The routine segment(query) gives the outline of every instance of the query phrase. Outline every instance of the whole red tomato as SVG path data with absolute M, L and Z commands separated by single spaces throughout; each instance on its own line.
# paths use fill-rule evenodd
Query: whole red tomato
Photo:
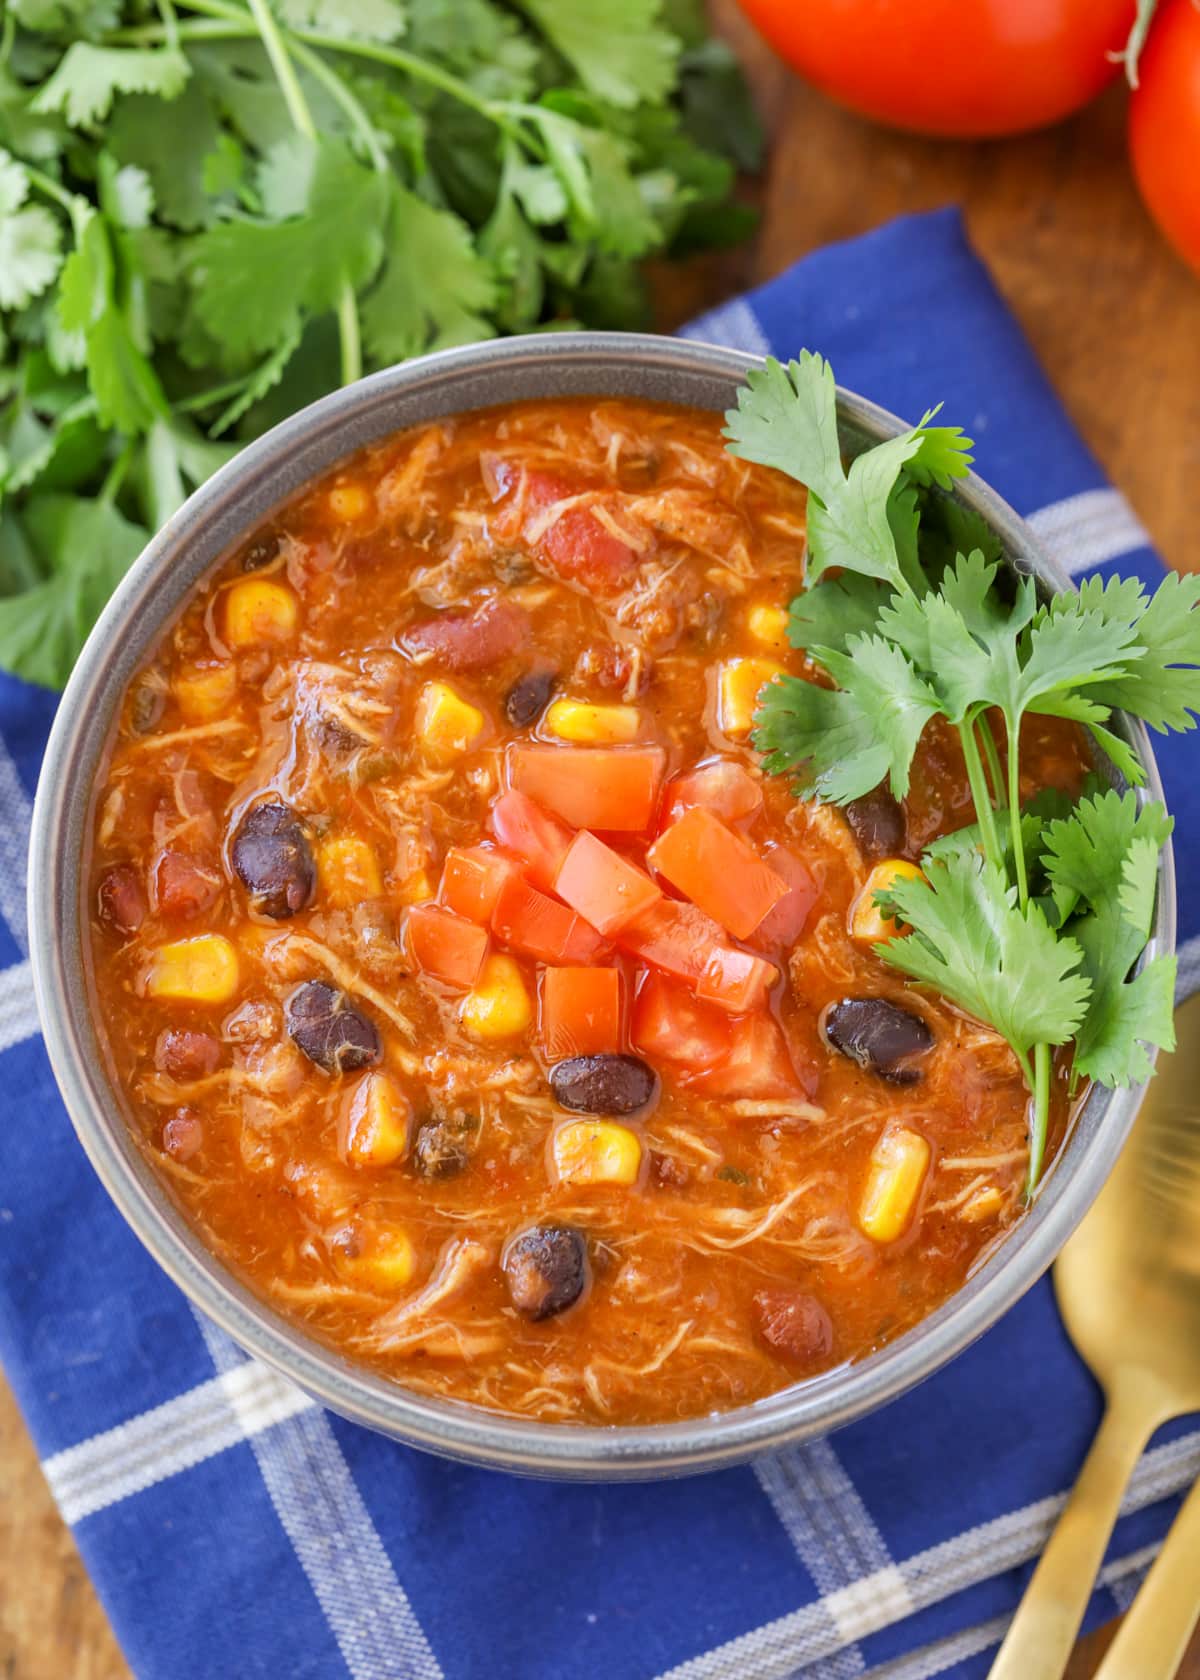
M 1089 101 L 1118 71 L 1109 54 L 1123 49 L 1135 16 L 1135 0 L 740 0 L 743 9 L 775 48 L 798 71 L 839 102 L 882 122 L 927 134 L 968 137 L 1010 134 L 1051 124 Z
M 1129 140 L 1135 174 L 1145 203 L 1166 235 L 1187 262 L 1200 272 L 1200 13 L 1190 0 L 1168 0 L 1156 14 L 1139 66 L 1139 84 L 1132 96 L 1129 121 Z

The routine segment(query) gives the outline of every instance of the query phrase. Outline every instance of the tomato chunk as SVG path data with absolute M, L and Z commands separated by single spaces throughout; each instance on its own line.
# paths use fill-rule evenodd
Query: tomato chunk
M 503 886 L 510 877 L 520 873 L 521 865 L 516 859 L 503 852 L 484 846 L 453 848 L 446 855 L 439 894 L 441 902 L 450 910 L 474 922 L 488 925 Z
M 733 1024 L 733 1046 L 727 1058 L 699 1075 L 694 1082 L 695 1088 L 707 1095 L 755 1099 L 804 1096 L 806 1089 L 799 1077 L 780 1027 L 769 1014 L 748 1015 Z
M 438 617 L 410 626 L 400 634 L 399 643 L 403 651 L 417 664 L 435 663 L 450 671 L 472 670 L 497 663 L 514 653 L 529 637 L 531 630 L 528 614 L 515 603 L 492 598 L 477 609 L 465 612 L 447 612 Z
M 555 1061 L 569 1057 L 620 1051 L 622 1046 L 621 973 L 615 968 L 578 967 L 547 967 L 542 974 L 539 989 L 539 1041 L 547 1061 Z
M 706 809 L 726 823 L 733 824 L 753 816 L 761 809 L 764 801 L 762 786 L 743 765 L 732 759 L 718 757 L 672 779 L 666 788 L 664 828 L 673 823 L 688 810 L 697 807 Z
M 601 748 L 519 745 L 508 748 L 508 773 L 511 786 L 544 805 L 574 827 L 606 831 L 643 832 L 648 829 L 655 812 L 665 764 L 665 754 L 661 748 Z
M 637 565 L 637 553 L 586 506 L 567 506 L 555 517 L 546 519 L 556 504 L 567 503 L 588 488 L 553 472 L 531 469 L 522 476 L 507 462 L 490 462 L 494 482 L 501 496 L 516 493 L 524 510 L 523 533 L 541 567 L 566 580 L 603 594 L 611 594 L 626 582 Z
M 764 849 L 764 858 L 787 885 L 789 891 L 769 911 L 753 934 L 751 941 L 757 948 L 789 951 L 800 938 L 820 892 L 820 885 L 803 860 L 788 848 L 772 841 Z
M 553 890 L 555 878 L 574 837 L 574 831 L 518 789 L 512 789 L 499 797 L 492 806 L 489 815 L 490 825 L 500 844 L 524 860 L 525 872 L 536 885 L 548 891 Z
M 607 947 L 598 933 L 570 909 L 539 891 L 522 878 L 513 876 L 501 889 L 492 918 L 492 929 L 499 940 L 511 948 L 550 964 L 569 966 L 583 966 L 597 959 Z
M 731 1053 L 733 1026 L 727 1013 L 711 1004 L 696 1000 L 683 986 L 661 974 L 649 973 L 643 977 L 632 1012 L 631 1039 L 636 1049 L 655 1064 L 669 1063 L 683 1075 L 697 1074 L 718 1064 Z
M 450 986 L 467 990 L 473 986 L 483 966 L 489 943 L 487 930 L 437 904 L 422 904 L 409 909 L 406 927 L 408 947 L 414 962 L 423 973 Z
M 603 934 L 612 935 L 663 896 L 649 876 L 585 829 L 576 836 L 558 872 L 554 888 L 560 898 Z
M 788 891 L 788 885 L 760 856 L 744 837 L 735 833 L 709 811 L 698 807 L 689 810 L 661 835 L 651 848 L 647 860 L 674 886 L 739 939 L 749 937 L 771 909 Z
M 619 945 L 653 966 L 694 986 L 700 981 L 715 951 L 725 945 L 720 926 L 694 906 L 674 900 L 662 899 L 625 926 L 615 937 Z
M 700 999 L 712 1002 L 733 1013 L 746 1013 L 765 1006 L 770 989 L 779 978 L 777 969 L 763 958 L 736 949 L 720 947 L 714 951 L 696 987 L 696 995 Z

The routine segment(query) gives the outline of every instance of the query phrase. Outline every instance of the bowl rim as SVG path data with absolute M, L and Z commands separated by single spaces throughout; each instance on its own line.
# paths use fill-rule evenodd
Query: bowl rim
M 173 567 L 204 534 L 231 522 L 243 535 L 305 482 L 363 446 L 365 437 L 346 442 L 347 431 L 385 412 L 399 398 L 486 381 L 491 405 L 514 399 L 502 387 L 506 373 L 544 382 L 549 397 L 562 376 L 596 397 L 633 392 L 636 377 L 739 383 L 764 358 L 698 341 L 639 334 L 569 332 L 519 337 L 447 349 L 369 376 L 320 399 L 254 441 L 196 491 L 136 559 L 88 639 L 58 708 L 39 777 L 30 840 L 30 954 L 36 1000 L 50 1061 L 77 1135 L 111 1199 L 150 1253 L 191 1302 L 245 1349 L 336 1413 L 407 1444 L 484 1467 L 558 1479 L 639 1480 L 717 1469 L 844 1426 L 924 1380 L 983 1333 L 1042 1275 L 1097 1195 L 1130 1129 L 1146 1085 L 1091 1093 L 1032 1208 L 948 1301 L 900 1337 L 868 1356 L 753 1403 L 664 1424 L 613 1425 L 541 1423 L 419 1393 L 351 1361 L 279 1314 L 221 1263 L 199 1238 L 134 1141 L 99 1054 L 81 927 L 81 866 L 93 807 L 95 774 L 115 702 L 179 604 L 160 610 Z M 1007 552 L 1058 590 L 1074 584 L 1014 509 L 973 472 L 957 489 L 1003 539 Z M 1168 842 L 1160 861 L 1155 925 L 1143 961 L 1175 949 L 1174 859 Z M 839 420 L 849 431 L 877 439 L 906 428 L 895 415 L 839 387 Z M 1137 720 L 1117 720 L 1147 770 L 1140 799 L 1163 797 L 1148 734 Z M 211 555 L 178 586 L 181 601 L 221 559 Z M 259 506 L 238 524 L 235 509 L 257 497 Z M 378 437 L 420 421 L 409 420 L 373 432 Z M 463 413 L 481 403 L 436 410 Z

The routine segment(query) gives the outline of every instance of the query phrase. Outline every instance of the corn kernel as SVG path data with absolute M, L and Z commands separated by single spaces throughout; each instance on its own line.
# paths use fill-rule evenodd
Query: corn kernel
M 851 907 L 849 915 L 849 931 L 856 940 L 869 944 L 889 939 L 902 931 L 896 920 L 885 915 L 875 901 L 875 893 L 888 890 L 897 880 L 911 880 L 923 878 L 921 870 L 914 863 L 898 859 L 885 859 L 873 867 L 864 886 Z
M 418 699 L 414 721 L 416 733 L 437 757 L 449 758 L 468 751 L 484 733 L 486 720 L 483 712 L 460 696 L 446 683 L 435 681 L 425 685 Z
M 1003 1205 L 1003 1194 L 997 1186 L 983 1186 L 971 1196 L 960 1210 L 959 1217 L 970 1223 L 981 1223 L 991 1219 L 998 1215 Z
M 380 869 L 374 850 L 366 841 L 354 836 L 327 839 L 319 848 L 317 854 L 318 876 L 323 897 L 335 908 L 352 908 L 363 900 L 380 897 L 383 889 Z
M 248 578 L 234 585 L 224 598 L 224 635 L 227 643 L 235 649 L 287 642 L 296 633 L 299 615 L 297 599 L 290 589 L 267 578 Z
M 864 1233 L 877 1243 L 890 1243 L 898 1239 L 909 1226 L 928 1170 L 931 1157 L 930 1145 L 922 1135 L 898 1126 L 882 1133 L 873 1150 L 859 1210 L 859 1224 Z
M 564 698 L 553 702 L 545 715 L 545 725 L 549 732 L 564 740 L 596 745 L 630 742 L 636 738 L 640 725 L 640 715 L 636 708 L 630 706 L 597 704 Z
M 608 1121 L 578 1121 L 565 1124 L 553 1135 L 552 1150 L 555 1172 L 560 1183 L 583 1185 L 592 1184 L 631 1185 L 637 1180 L 641 1164 L 642 1146 L 637 1134 L 627 1127 Z
M 386 1167 L 400 1159 L 407 1152 L 412 1114 L 411 1103 L 388 1072 L 376 1071 L 365 1075 L 348 1094 L 343 1103 L 338 1126 L 339 1154 L 351 1165 L 363 1167 Z
M 412 1280 L 416 1267 L 416 1253 L 411 1240 L 403 1230 L 391 1229 L 357 1234 L 335 1250 L 335 1263 L 339 1272 L 349 1280 L 365 1288 L 386 1291 L 400 1290 Z
M 360 483 L 352 481 L 336 485 L 329 491 L 326 499 L 329 511 L 335 519 L 348 522 L 356 522 L 364 518 L 373 508 L 373 498 L 369 490 Z
M 780 651 L 787 651 L 790 645 L 787 634 L 789 616 L 786 607 L 761 603 L 752 607 L 747 616 L 747 626 L 752 636 L 764 646 Z
M 750 733 L 760 691 L 766 683 L 783 674 L 782 667 L 771 660 L 747 657 L 726 661 L 719 667 L 717 712 L 719 728 L 728 736 Z
M 228 939 L 218 934 L 203 934 L 163 945 L 154 953 L 147 978 L 148 995 L 164 1000 L 200 1003 L 224 1003 L 237 991 L 239 972 L 237 953 Z
M 204 723 L 225 715 L 231 706 L 238 691 L 238 674 L 235 665 L 226 664 L 204 668 L 192 667 L 185 668 L 176 674 L 172 682 L 172 690 L 186 720 L 190 723 Z
M 459 1023 L 470 1036 L 486 1041 L 513 1037 L 528 1030 L 533 1018 L 533 1004 L 519 967 L 510 956 L 493 953 L 486 958 L 478 982 L 462 1000 L 459 1011 Z

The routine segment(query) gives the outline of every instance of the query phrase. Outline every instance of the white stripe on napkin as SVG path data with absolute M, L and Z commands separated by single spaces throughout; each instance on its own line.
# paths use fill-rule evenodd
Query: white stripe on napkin
M 40 1029 L 36 1008 L 29 960 L 25 959 L 0 972 L 0 1052 L 23 1040 L 36 1036 Z
M 1112 487 L 1084 492 L 1052 504 L 1027 516 L 1028 522 L 1053 557 L 1073 576 L 1101 564 L 1151 545 L 1150 536 L 1122 494 Z
M 680 330 L 680 337 L 721 345 L 764 357 L 771 354 L 770 343 L 751 307 L 743 298 L 736 298 L 698 318 Z
M 26 794 L 15 764 L 4 743 L 0 739 L 0 914 L 22 954 L 28 951 L 26 896 L 29 844 L 32 806 Z
M 904 1618 L 912 1609 L 903 1578 L 891 1569 L 892 1560 L 878 1528 L 830 1442 L 822 1440 L 791 1448 L 761 1460 L 752 1466 L 759 1482 L 833 1618 L 836 1631 L 848 1641 L 855 1637 L 845 1624 L 848 1617 L 852 1626 L 858 1615 L 852 1600 L 841 1591 L 868 1577 L 877 1585 L 889 1581 L 895 1596 L 894 1619 Z M 844 1653 L 847 1674 L 861 1674 L 866 1663 L 857 1645 L 851 1641 Z
M 360 1494 L 327 1415 L 313 1403 L 250 1439 L 268 1494 L 314 1592 L 353 1680 L 443 1680 L 443 1675 Z M 215 1364 L 224 1375 L 246 1368 L 248 1361 L 231 1340 L 197 1313 L 196 1319 Z
M 315 1402 L 282 1377 L 257 1363 L 238 1364 L 179 1396 L 43 1461 L 43 1471 L 66 1520 L 73 1524 L 252 1437 L 297 1412 L 315 1406 Z
M 672 1669 L 659 1680 L 784 1680 L 851 1640 L 860 1640 L 894 1623 L 897 1600 L 896 1574 L 902 1576 L 911 1610 L 920 1610 L 1029 1560 L 1041 1550 L 1066 1498 L 1057 1494 L 965 1532 L 810 1605 L 790 1613 Z M 1131 1479 L 1121 1506 L 1122 1514 L 1142 1508 L 1186 1486 L 1200 1474 L 1200 1430 L 1147 1452 Z M 832 1629 L 843 1630 L 840 1640 Z
M 871 1669 L 862 1680 L 933 1680 L 956 1664 L 1000 1644 L 1012 1617 L 1004 1615 L 947 1636 Z M 1122 1609 L 1128 1608 L 1158 1549 L 1153 1545 L 1107 1563 L 1097 1576 L 1097 1587 L 1107 1587 Z M 795 1680 L 809 1680 L 809 1676 L 797 1676 Z

